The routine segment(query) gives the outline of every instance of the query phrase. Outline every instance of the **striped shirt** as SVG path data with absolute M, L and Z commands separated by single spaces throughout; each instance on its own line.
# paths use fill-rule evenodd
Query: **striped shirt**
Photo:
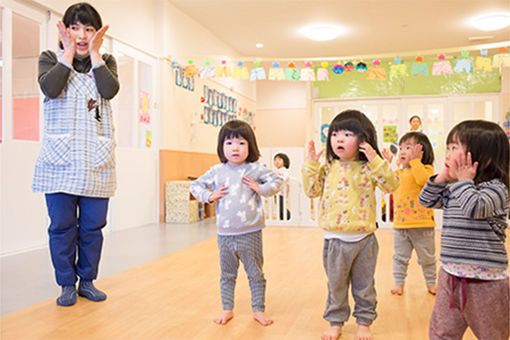
M 505 246 L 507 219 L 509 204 L 508 189 L 501 180 L 495 179 L 475 185 L 473 180 L 462 180 L 452 184 L 442 183 L 434 183 L 436 176 L 432 176 L 423 189 L 419 197 L 419 203 L 426 207 L 438 209 L 443 209 L 443 227 L 441 237 L 440 261 L 458 264 L 468 264 L 490 268 L 508 268 L 508 258 Z

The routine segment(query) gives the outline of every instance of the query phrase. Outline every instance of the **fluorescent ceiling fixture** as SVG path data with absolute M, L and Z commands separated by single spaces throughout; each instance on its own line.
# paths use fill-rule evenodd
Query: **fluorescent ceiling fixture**
M 510 25 L 510 14 L 500 13 L 491 14 L 478 17 L 472 21 L 472 25 L 479 30 L 486 31 L 492 31 L 501 29 L 506 27 Z
M 257 43 L 256 46 L 258 48 L 262 48 L 264 45 L 261 43 Z
M 337 37 L 344 32 L 344 29 L 338 26 L 323 24 L 315 25 L 306 27 L 301 30 L 301 33 L 309 39 L 316 41 L 326 41 L 331 40 Z

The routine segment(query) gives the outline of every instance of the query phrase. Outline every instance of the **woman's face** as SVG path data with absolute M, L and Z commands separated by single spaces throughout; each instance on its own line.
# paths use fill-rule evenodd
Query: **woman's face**
M 67 29 L 71 38 L 76 42 L 76 55 L 86 56 L 89 52 L 89 45 L 92 39 L 96 32 L 96 30 L 93 26 L 89 25 L 85 25 L 79 22 L 70 25 Z
M 420 118 L 416 117 L 414 117 L 410 122 L 412 132 L 413 131 L 415 131 L 419 129 L 421 125 L 421 121 Z

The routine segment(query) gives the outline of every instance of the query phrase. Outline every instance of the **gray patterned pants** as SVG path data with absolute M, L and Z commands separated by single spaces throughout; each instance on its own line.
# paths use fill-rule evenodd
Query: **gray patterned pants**
M 239 260 L 243 263 L 249 282 L 251 292 L 252 308 L 253 312 L 265 310 L 265 294 L 266 282 L 263 272 L 262 231 L 252 232 L 252 233 L 237 235 L 218 235 L 218 244 L 219 248 L 221 276 L 220 281 L 221 295 L 223 310 L 233 310 L 234 304 L 234 293 L 239 264 Z

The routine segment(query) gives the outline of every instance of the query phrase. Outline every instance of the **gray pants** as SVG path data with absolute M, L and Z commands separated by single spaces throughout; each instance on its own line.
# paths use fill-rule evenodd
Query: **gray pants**
M 357 242 L 347 242 L 337 239 L 325 239 L 323 251 L 323 262 L 328 280 L 328 295 L 326 308 L 323 317 L 329 322 L 331 326 L 342 326 L 348 319 L 350 315 L 350 307 L 348 301 L 348 293 L 349 285 L 352 285 L 351 291 L 355 302 L 353 315 L 356 319 L 357 324 L 370 326 L 377 316 L 376 310 L 375 270 L 379 245 L 375 236 L 376 235 L 372 234 Z
M 419 266 L 421 264 L 427 287 L 436 284 L 436 270 L 435 247 L 434 228 L 416 228 L 402 229 L 394 228 L 393 233 L 394 237 L 393 274 L 396 285 L 404 285 L 405 279 L 407 275 L 407 269 L 412 253 L 413 247 L 416 251 Z
M 266 281 L 263 273 L 262 232 L 258 231 L 252 233 L 226 236 L 222 235 L 218 235 L 218 242 L 220 258 L 220 266 L 221 272 L 220 285 L 223 310 L 233 310 L 234 304 L 234 293 L 239 264 L 239 260 L 243 263 L 249 282 L 251 292 L 252 308 L 253 312 L 265 310 L 265 295 Z

